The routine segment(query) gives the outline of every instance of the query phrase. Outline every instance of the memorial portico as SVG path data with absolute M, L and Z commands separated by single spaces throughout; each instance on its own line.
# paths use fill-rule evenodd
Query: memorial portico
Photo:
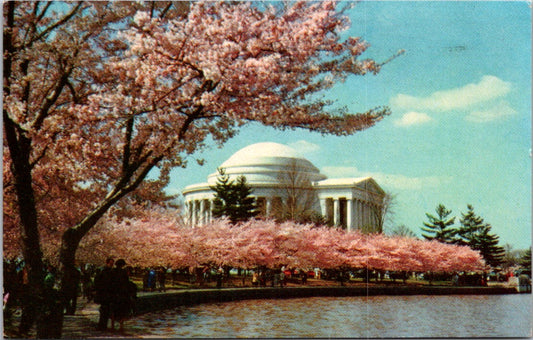
M 364 178 L 351 178 L 329 179 L 323 180 L 315 183 L 315 187 L 320 200 L 321 212 L 324 217 L 334 225 L 343 227 L 349 230 L 362 229 L 369 231 L 379 232 L 380 225 L 379 221 L 384 192 L 371 177 Z
M 271 215 L 276 206 L 285 204 L 287 199 L 283 194 L 283 186 L 287 184 L 280 183 L 280 174 L 295 171 L 309 179 L 312 186 L 312 195 L 316 196 L 316 205 L 314 209 L 324 217 L 330 224 L 349 230 L 363 230 L 367 232 L 381 232 L 381 207 L 385 193 L 371 177 L 353 178 L 337 178 L 329 179 L 324 175 L 310 162 L 299 155 L 293 148 L 277 143 L 257 143 L 241 149 L 218 167 L 223 168 L 230 179 L 235 179 L 241 175 L 245 176 L 248 184 L 253 190 L 252 195 L 262 209 L 262 213 L 266 218 Z M 199 226 L 209 223 L 212 219 L 212 211 L 214 192 L 209 188 L 216 184 L 218 172 L 209 175 L 206 183 L 195 184 L 187 187 L 183 191 L 185 202 L 187 222 L 192 226 Z

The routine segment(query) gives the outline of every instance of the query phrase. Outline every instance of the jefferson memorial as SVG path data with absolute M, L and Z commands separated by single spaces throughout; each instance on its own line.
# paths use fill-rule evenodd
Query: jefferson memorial
M 238 151 L 220 165 L 232 181 L 243 174 L 252 190 L 252 195 L 256 200 L 262 216 L 267 217 L 271 216 L 276 207 L 286 203 L 290 186 L 295 187 L 300 185 L 293 179 L 304 178 L 309 185 L 307 190 L 313 199 L 310 208 L 324 217 L 329 224 L 349 230 L 359 229 L 368 232 L 381 232 L 382 226 L 380 222 L 381 209 L 385 193 L 371 177 L 353 178 L 333 178 L 329 179 L 324 175 L 309 161 L 300 155 L 295 149 L 278 143 L 264 142 L 250 145 Z M 188 225 L 197 226 L 211 222 L 212 217 L 211 209 L 215 193 L 209 188 L 216 185 L 218 172 L 214 172 L 207 177 L 207 182 L 187 186 L 183 191 Z M 290 177 L 293 181 L 286 181 Z

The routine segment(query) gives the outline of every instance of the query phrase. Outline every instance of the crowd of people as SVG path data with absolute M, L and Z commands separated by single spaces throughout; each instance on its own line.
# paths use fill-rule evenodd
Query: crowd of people
M 132 267 L 126 267 L 126 262 L 122 259 L 115 261 L 110 257 L 102 269 L 92 265 L 86 265 L 78 268 L 74 268 L 69 272 L 61 272 L 49 263 L 45 263 L 44 280 L 44 287 L 48 308 L 53 308 L 46 313 L 58 314 L 57 320 L 61 320 L 63 314 L 74 315 L 77 307 L 77 300 L 80 294 L 89 302 L 93 301 L 100 305 L 100 314 L 98 328 L 105 331 L 108 327 L 109 320 L 111 320 L 111 328 L 115 329 L 115 323 L 119 323 L 119 330 L 123 330 L 124 321 L 134 312 L 137 288 L 130 278 Z M 3 269 L 3 308 L 4 320 L 9 323 L 16 307 L 28 305 L 24 302 L 30 298 L 28 272 L 24 261 L 9 261 L 4 258 Z M 26 333 L 31 326 L 32 322 L 21 319 L 19 330 L 22 334 Z M 70 276 L 70 280 L 60 281 L 60 275 Z M 65 282 L 70 286 L 64 286 Z
M 166 286 L 167 274 L 168 270 L 163 267 L 157 268 L 146 268 L 143 277 L 143 291 L 153 291 L 157 290 L 162 292 L 166 291 Z M 173 272 L 170 270 L 171 274 Z

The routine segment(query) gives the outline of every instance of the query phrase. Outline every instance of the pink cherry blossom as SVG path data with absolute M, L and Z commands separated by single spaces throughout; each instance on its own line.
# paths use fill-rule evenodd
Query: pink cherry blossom
M 95 230 L 82 245 L 80 252 L 81 258 L 90 258 L 90 252 L 98 247 L 101 260 L 112 254 L 130 259 L 135 264 L 146 266 L 161 265 L 178 267 L 199 266 L 225 266 L 251 269 L 258 267 L 279 268 L 283 266 L 298 268 L 350 269 L 367 268 L 372 270 L 409 271 L 423 272 L 428 271 L 444 272 L 465 271 L 478 271 L 484 269 L 484 263 L 479 253 L 467 247 L 403 237 L 391 237 L 380 234 L 365 235 L 358 232 L 347 232 L 341 229 L 297 224 L 290 222 L 279 224 L 271 220 L 253 220 L 234 226 L 227 219 L 216 220 L 202 227 L 191 228 L 184 225 L 167 212 L 160 210 L 152 213 L 142 220 L 132 219 L 118 223 L 111 228 L 104 226 Z

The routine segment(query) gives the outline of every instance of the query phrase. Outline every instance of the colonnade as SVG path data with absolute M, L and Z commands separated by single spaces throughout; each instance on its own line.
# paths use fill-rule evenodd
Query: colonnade
M 339 226 L 349 230 L 364 229 L 367 231 L 381 232 L 379 225 L 380 209 L 379 205 L 365 200 L 356 198 L 332 197 L 326 197 L 320 199 L 321 212 L 323 216 L 335 226 Z
M 201 199 L 199 200 L 190 200 L 186 202 L 187 214 L 187 219 L 190 225 L 194 226 L 206 224 L 212 221 L 213 216 L 212 215 L 212 200 L 208 199 Z
M 341 227 L 350 230 L 363 229 L 366 231 L 381 232 L 379 225 L 380 209 L 379 205 L 362 199 L 355 198 L 333 197 L 322 197 L 320 201 L 321 214 L 330 222 L 335 226 Z M 187 219 L 190 225 L 194 226 L 207 224 L 213 220 L 212 211 L 213 199 L 199 199 L 186 201 Z M 282 199 L 279 197 L 257 197 L 256 201 L 265 216 L 270 216 L 276 204 L 282 204 Z
M 187 214 L 187 220 L 190 225 L 194 226 L 206 224 L 212 221 L 213 217 L 212 213 L 213 199 L 195 199 L 189 200 L 185 203 Z M 274 205 L 281 201 L 280 197 L 256 197 L 256 201 L 263 212 L 266 216 L 271 216 Z

